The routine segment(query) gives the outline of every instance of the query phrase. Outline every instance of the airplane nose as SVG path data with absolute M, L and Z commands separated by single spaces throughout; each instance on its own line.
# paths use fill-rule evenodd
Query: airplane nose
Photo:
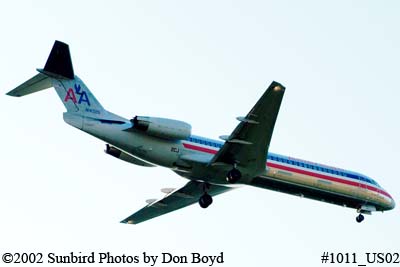
M 387 191 L 383 190 L 381 191 L 387 198 L 391 199 L 389 201 L 385 200 L 384 210 L 390 210 L 394 209 L 396 205 L 394 199 Z
M 394 200 L 392 197 L 389 209 L 394 209 L 396 205 Z

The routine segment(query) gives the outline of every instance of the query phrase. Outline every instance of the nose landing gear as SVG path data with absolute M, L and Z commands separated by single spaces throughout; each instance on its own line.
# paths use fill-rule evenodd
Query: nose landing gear
M 364 216 L 361 214 L 360 214 L 356 217 L 356 220 L 359 224 L 360 223 L 364 220 Z

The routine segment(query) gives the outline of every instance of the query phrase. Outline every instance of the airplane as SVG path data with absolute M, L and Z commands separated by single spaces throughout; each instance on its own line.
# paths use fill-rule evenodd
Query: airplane
M 247 185 L 276 191 L 356 209 L 358 215 L 355 220 L 361 223 L 364 219 L 363 214 L 369 214 L 373 212 L 390 210 L 395 207 L 395 202 L 391 195 L 372 179 L 359 173 L 269 152 L 269 148 L 275 124 L 285 90 L 283 85 L 275 81 L 271 83 L 265 92 L 246 116 L 237 117 L 239 123 L 230 135 L 221 136 L 222 142 L 191 134 L 191 125 L 182 121 L 157 117 L 137 116 L 129 120 L 108 111 L 103 107 L 79 77 L 74 74 L 69 46 L 65 43 L 56 40 L 43 69 L 36 69 L 39 73 L 6 94 L 10 96 L 20 97 L 53 87 L 67 110 L 63 115 L 64 122 L 106 142 L 105 153 L 129 163 L 146 167 L 162 166 L 168 168 L 189 181 L 179 189 L 165 188 L 161 191 L 167 195 L 161 199 L 149 199 L 145 207 L 126 218 L 120 223 L 136 224 L 190 205 L 198 202 L 202 208 L 206 208 L 212 204 L 214 196 L 227 192 L 240 186 Z

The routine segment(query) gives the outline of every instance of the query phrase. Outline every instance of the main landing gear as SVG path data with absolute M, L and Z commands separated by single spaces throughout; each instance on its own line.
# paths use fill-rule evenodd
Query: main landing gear
M 210 185 L 206 183 L 204 183 L 204 187 L 203 189 L 204 193 L 203 194 L 199 199 L 199 204 L 202 208 L 206 208 L 210 206 L 211 205 L 213 201 L 212 196 L 207 193 L 207 189 L 208 189 Z M 240 171 L 236 168 L 234 167 L 233 169 L 228 172 L 226 178 L 227 182 L 232 183 L 232 184 L 237 182 L 241 177 L 242 175 Z
M 356 220 L 359 224 L 360 223 L 364 220 L 364 216 L 361 214 L 360 214 L 356 217 Z
M 234 168 L 228 172 L 226 178 L 227 182 L 232 183 L 232 184 L 237 182 L 241 177 L 241 172 L 236 168 Z
M 200 198 L 199 200 L 199 204 L 202 208 L 206 208 L 211 205 L 213 201 L 212 196 L 205 192 Z
M 199 198 L 199 202 L 198 200 L 200 206 L 205 209 L 206 208 L 211 205 L 213 201 L 212 196 L 207 193 L 207 191 L 210 187 L 210 184 L 206 183 L 203 183 L 203 195 Z

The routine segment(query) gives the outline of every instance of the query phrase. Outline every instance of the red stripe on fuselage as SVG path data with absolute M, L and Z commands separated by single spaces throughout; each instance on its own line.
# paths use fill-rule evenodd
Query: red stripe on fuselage
M 217 152 L 216 150 L 202 147 L 193 145 L 192 144 L 184 143 L 183 142 L 183 146 L 186 148 L 194 150 L 203 152 L 211 154 L 216 154 Z
M 382 194 L 392 199 L 392 197 L 385 191 L 381 189 L 373 187 L 369 185 L 363 184 L 353 181 L 351 181 L 317 173 L 300 169 L 295 168 L 282 165 L 270 162 L 268 162 L 265 164 L 269 167 L 275 168 L 288 171 L 310 176 L 339 183 L 340 183 L 357 187 L 361 186 L 359 185 L 365 186 L 366 189 Z M 190 144 L 186 143 L 183 143 L 183 147 L 194 150 L 211 154 L 216 154 L 218 150 L 211 149 Z
M 386 192 L 385 191 L 378 188 L 373 187 L 369 185 L 363 184 L 358 183 L 358 182 L 342 179 L 335 177 L 325 175 L 318 173 L 308 171 L 294 168 L 277 164 L 269 162 L 268 161 L 267 166 L 279 169 L 297 173 L 310 176 L 339 183 L 345 184 L 357 187 L 362 186 L 369 190 L 379 193 L 380 193 L 390 198 L 392 197 Z

